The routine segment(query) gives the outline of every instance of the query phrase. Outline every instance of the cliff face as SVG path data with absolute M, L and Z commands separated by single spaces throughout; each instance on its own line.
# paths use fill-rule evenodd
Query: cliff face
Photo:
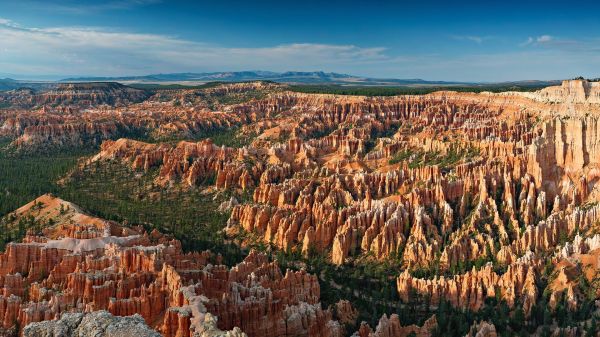
M 535 93 L 526 95 L 528 97 L 545 102 L 566 103 L 583 103 L 600 104 L 600 82 L 590 82 L 586 80 L 567 80 L 562 82 L 562 86 L 556 86 L 545 88 Z
M 100 153 L 91 159 L 90 163 L 109 160 L 119 160 L 136 170 L 147 171 L 152 168 L 159 168 L 159 175 L 156 182 L 163 185 L 172 182 L 180 182 L 186 185 L 193 186 L 209 178 L 216 178 L 216 187 L 225 188 L 236 187 L 247 188 L 252 181 L 251 176 L 256 177 L 256 173 L 244 166 L 244 150 L 239 150 L 216 146 L 209 139 L 195 143 L 182 141 L 174 147 L 170 146 L 150 144 L 126 139 L 120 139 L 116 141 L 107 141 L 102 144 Z
M 14 212 L 17 218 L 31 216 L 39 221 L 54 219 L 56 224 L 37 234 L 30 232 L 21 243 L 10 243 L 4 253 L 0 253 L 0 321 L 5 329 L 17 324 L 24 328 L 24 335 L 32 336 L 64 329 L 86 335 L 97 330 L 112 336 L 110 331 L 122 331 L 151 336 L 158 335 L 142 324 L 144 322 L 164 336 L 212 336 L 216 335 L 239 336 L 338 336 L 341 332 L 340 324 L 332 320 L 332 314 L 320 306 L 320 289 L 316 277 L 303 272 L 282 272 L 275 262 L 270 262 L 265 255 L 253 252 L 241 263 L 230 269 L 222 265 L 209 263 L 218 259 L 208 252 L 182 253 L 180 242 L 156 232 L 146 233 L 140 228 L 125 228 L 115 223 L 85 215 L 74 205 L 51 196 L 43 196 Z M 89 314 L 66 314 L 69 312 L 94 312 Z M 113 316 L 129 316 L 137 314 L 131 318 L 119 318 Z M 47 323 L 34 323 L 61 318 Z
M 270 112 L 249 111 L 230 102 L 253 100 L 282 90 L 279 85 L 258 82 L 221 85 L 204 89 L 160 90 L 154 93 L 136 89 L 115 83 L 80 83 L 55 85 L 52 89 L 41 91 L 24 89 L 0 93 L 0 137 L 6 137 L 13 140 L 12 145 L 18 149 L 36 149 L 50 147 L 61 147 L 98 145 L 104 140 L 127 136 L 132 137 L 143 137 L 152 140 L 190 139 L 200 135 L 241 126 L 270 118 Z
M 75 108 L 62 107 L 54 108 L 43 108 L 39 110 L 14 110 L 0 111 L 0 136 L 13 139 L 13 147 L 32 149 L 48 147 L 62 147 L 100 144 L 103 140 L 116 138 L 126 135 L 143 135 L 151 139 L 160 139 L 193 137 L 196 133 L 230 128 L 241 125 L 244 120 L 251 117 L 229 113 L 220 113 L 198 110 L 191 110 L 166 105 L 155 102 L 147 102 L 125 108 L 94 108 L 81 111 Z
M 479 270 L 474 269 L 462 275 L 456 275 L 452 278 L 436 277 L 430 280 L 416 278 L 409 275 L 408 270 L 397 279 L 398 292 L 405 302 L 411 302 L 410 294 L 417 294 L 429 297 L 432 305 L 438 305 L 442 299 L 448 301 L 453 305 L 476 311 L 483 307 L 484 302 L 487 297 L 504 299 L 511 308 L 517 303 L 522 304 L 524 311 L 528 312 L 536 302 L 538 294 L 535 282 L 536 278 L 535 261 L 530 260 L 531 256 L 524 260 L 510 265 L 505 273 L 500 275 L 493 271 L 491 264 Z

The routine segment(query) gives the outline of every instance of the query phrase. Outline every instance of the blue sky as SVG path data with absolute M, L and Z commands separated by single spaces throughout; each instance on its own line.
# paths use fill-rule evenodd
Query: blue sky
M 560 79 L 578 76 L 600 77 L 600 5 L 595 1 L 493 1 L 407 1 L 276 1 L 175 1 L 141 0 L 77 1 L 26 0 L 10 1 L 0 0 L 0 75 L 15 75 L 32 78 L 94 75 L 99 76 L 141 75 L 155 73 L 257 70 L 284 71 L 290 70 L 303 71 L 321 70 L 373 77 L 408 78 L 466 81 L 500 81 L 534 79 Z

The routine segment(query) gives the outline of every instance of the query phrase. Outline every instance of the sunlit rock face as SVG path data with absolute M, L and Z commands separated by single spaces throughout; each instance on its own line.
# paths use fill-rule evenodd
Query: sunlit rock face
M 0 257 L 0 322 L 7 329 L 17 325 L 24 328 L 24 336 L 51 336 L 59 330 L 77 336 L 124 336 L 122 330 L 142 336 L 274 336 L 338 336 L 341 332 L 340 325 L 332 319 L 332 314 L 320 306 L 320 288 L 316 277 L 305 272 L 282 272 L 275 262 L 270 262 L 265 255 L 252 251 L 243 262 L 230 269 L 218 263 L 220 258 L 208 252 L 183 253 L 179 241 L 154 231 L 148 234 L 141 228 L 126 228 L 115 223 L 86 215 L 75 205 L 49 195 L 45 195 L 13 212 L 17 219 L 32 216 L 39 222 L 54 218 L 55 225 L 44 228 L 40 234 L 29 233 L 21 243 L 10 243 Z
M 435 316 L 433 316 L 425 321 L 422 326 L 411 325 L 407 326 L 403 326 L 401 325 L 399 316 L 395 314 L 388 316 L 384 314 L 380 319 L 374 332 L 369 325 L 364 322 L 361 325 L 359 330 L 352 336 L 361 337 L 404 337 L 411 336 L 426 337 L 431 336 L 431 330 L 435 328 L 437 324 Z
M 150 93 L 145 91 L 129 87 L 118 83 L 102 82 L 94 82 L 90 83 L 64 83 L 52 85 L 49 84 L 47 89 L 42 89 L 38 91 L 27 88 L 19 89 L 0 93 L 0 102 L 6 103 L 4 105 L 20 108 L 53 107 L 84 108 L 103 105 L 110 106 L 123 106 L 144 101 L 150 97 Z
M 569 80 L 563 81 L 561 86 L 552 86 L 531 94 L 526 94 L 527 96 L 539 101 L 558 103 L 575 103 L 582 104 L 587 103 L 596 104 L 600 103 L 600 82 L 590 82 L 581 78 L 580 80 Z

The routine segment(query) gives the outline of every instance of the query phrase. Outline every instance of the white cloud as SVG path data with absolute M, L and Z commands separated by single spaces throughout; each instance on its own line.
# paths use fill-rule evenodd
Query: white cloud
M 586 54 L 590 54 L 597 55 L 600 51 L 600 39 L 598 38 L 584 37 L 576 39 L 563 38 L 549 35 L 542 35 L 537 37 L 529 37 L 527 40 L 520 44 L 521 47 L 541 48 L 554 50 L 577 54 L 579 55 Z
M 528 37 L 528 39 L 522 43 L 519 45 L 523 47 L 525 46 L 536 45 L 542 45 L 551 43 L 557 41 L 553 36 L 547 35 L 540 35 L 542 36 L 534 37 Z
M 37 28 L 21 27 L 6 19 L 0 19 L 0 33 L 3 52 L 0 56 L 0 66 L 13 72 L 40 72 L 60 74 L 116 75 L 133 74 L 144 74 L 156 72 L 199 71 L 218 69 L 223 70 L 260 69 L 286 70 L 293 69 L 304 70 L 327 69 L 333 66 L 355 65 L 386 60 L 385 49 L 380 47 L 364 48 L 352 45 L 339 45 L 304 43 L 295 43 L 253 48 L 237 48 L 206 44 L 164 35 L 121 32 L 98 28 L 67 27 Z
M 533 37 L 528 37 L 527 40 L 521 43 L 520 46 L 524 47 L 527 46 L 531 45 L 534 41 L 535 41 Z
M 492 37 L 488 36 L 467 35 L 452 35 L 451 37 L 456 40 L 469 41 L 474 42 L 478 44 L 482 44 L 484 41 L 492 39 Z
M 0 26 L 4 26 L 13 28 L 17 28 L 20 26 L 11 20 L 3 18 L 0 17 Z
M 537 36 L 536 42 L 541 43 L 545 43 L 549 42 L 553 40 L 553 37 L 549 35 L 543 35 L 538 37 Z

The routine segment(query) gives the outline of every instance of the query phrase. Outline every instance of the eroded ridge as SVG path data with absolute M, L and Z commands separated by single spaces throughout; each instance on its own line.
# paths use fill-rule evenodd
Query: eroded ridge
M 224 85 L 202 90 L 163 90 L 156 93 L 152 93 L 112 83 L 82 83 L 80 84 L 65 84 L 48 91 L 38 92 L 28 89 L 0 93 L 0 105 L 8 107 L 0 110 L 0 137 L 12 139 L 11 146 L 17 149 L 32 150 L 51 148 L 62 148 L 87 146 L 100 144 L 104 140 L 122 137 L 132 137 L 156 140 L 162 140 L 191 138 L 204 132 L 228 130 L 254 121 L 264 119 L 264 115 L 251 114 L 239 109 L 232 109 L 230 105 L 223 103 L 230 99 L 245 100 L 249 97 L 259 96 L 277 89 L 273 85 L 258 83 Z

